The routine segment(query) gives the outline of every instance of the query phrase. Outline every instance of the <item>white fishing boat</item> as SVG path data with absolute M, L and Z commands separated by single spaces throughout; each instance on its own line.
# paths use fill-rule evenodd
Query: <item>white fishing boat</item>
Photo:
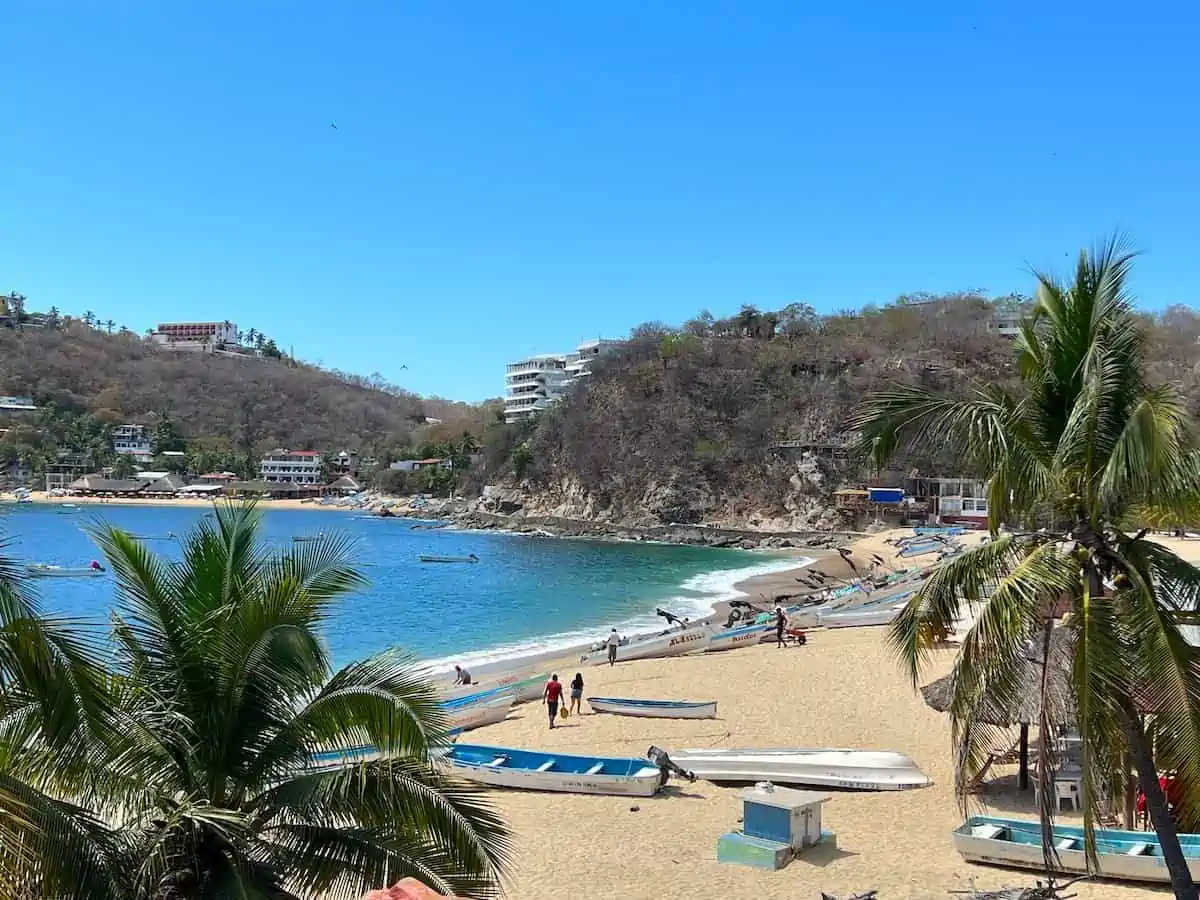
M 1035 821 L 975 815 L 952 833 L 955 847 L 966 861 L 1046 872 L 1046 862 L 1043 850 L 1041 824 Z M 1128 881 L 1170 883 L 1158 837 L 1152 832 L 1097 829 L 1094 833 L 1096 846 L 1097 874 L 1105 878 Z M 1082 827 L 1053 824 L 1053 840 L 1056 851 L 1056 871 L 1071 874 L 1085 874 L 1088 870 Z M 1178 838 L 1193 881 L 1200 881 L 1200 835 L 1181 833 Z
M 617 661 L 679 656 L 705 650 L 711 642 L 713 627 L 703 624 L 694 624 L 681 629 L 675 628 L 659 633 L 628 638 L 617 647 Z M 598 665 L 608 662 L 607 645 L 600 643 L 581 656 L 580 661 L 585 664 Z
M 530 702 L 541 699 L 545 684 L 550 679 L 550 673 L 545 672 L 537 674 L 513 673 L 496 676 L 471 685 L 462 685 L 446 689 L 442 694 L 448 699 L 457 699 L 475 694 L 506 689 L 512 693 L 514 703 Z
M 39 577 L 77 578 L 101 577 L 107 573 L 103 568 L 84 567 L 66 567 L 46 564 L 35 563 L 26 565 L 26 570 L 30 576 Z
M 543 791 L 647 797 L 657 792 L 667 779 L 664 770 L 643 758 L 608 758 L 475 745 L 454 744 L 437 758 L 438 765 L 446 771 L 470 781 L 498 787 Z
M 765 637 L 774 633 L 774 624 L 749 624 L 739 627 L 713 629 L 707 652 L 716 652 L 756 645 L 762 641 Z
M 481 700 L 463 701 L 471 698 L 463 698 L 446 702 L 443 707 L 448 719 L 448 725 L 451 730 L 457 729 L 466 731 L 503 721 L 509 713 L 513 704 L 513 696 L 509 693 L 501 692 Z
M 588 703 L 595 712 L 637 717 L 686 719 L 700 719 L 715 718 L 717 713 L 717 701 L 675 701 L 588 697 Z
M 752 782 L 769 781 L 773 783 L 870 791 L 888 791 L 921 788 L 932 783 L 911 758 L 893 752 L 837 749 L 786 749 L 688 749 L 670 752 L 670 760 L 702 779 L 717 782 Z
M 818 625 L 828 628 L 857 627 L 888 625 L 896 618 L 905 607 L 915 591 L 904 592 L 818 615 Z

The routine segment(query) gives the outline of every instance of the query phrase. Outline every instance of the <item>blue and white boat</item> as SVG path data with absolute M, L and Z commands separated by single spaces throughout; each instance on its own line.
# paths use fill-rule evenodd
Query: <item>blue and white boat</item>
M 540 699 L 546 682 L 551 678 L 549 671 L 532 675 L 521 673 L 508 673 L 489 678 L 477 684 L 456 686 L 445 689 L 444 694 L 448 699 L 459 699 L 474 695 L 509 690 L 514 696 L 514 703 L 527 702 Z
M 700 719 L 715 718 L 717 713 L 717 701 L 677 701 L 590 697 L 587 702 L 595 712 L 637 717 L 686 719 Z
M 913 529 L 916 536 L 928 536 L 932 535 L 947 536 L 959 536 L 965 533 L 965 527 L 961 526 L 918 526 Z
M 756 645 L 769 635 L 773 634 L 774 626 L 770 623 L 746 625 L 732 628 L 714 629 L 709 643 L 705 652 L 715 652 Z
M 899 551 L 898 556 L 904 558 L 912 558 L 929 554 L 948 549 L 948 545 L 944 542 L 940 540 L 920 540 L 922 541 L 907 544 Z
M 821 626 L 828 628 L 855 627 L 888 625 L 900 614 L 916 591 L 909 591 L 872 600 L 857 605 L 844 607 L 832 612 L 819 614 L 818 621 Z
M 1041 826 L 1038 821 L 979 816 L 973 816 L 952 832 L 955 847 L 967 861 L 1040 871 L 1045 871 Z M 1169 883 L 1170 878 L 1157 837 L 1153 832 L 1096 829 L 1095 837 L 1100 877 L 1118 880 Z M 1054 824 L 1053 837 L 1058 859 L 1057 872 L 1083 875 L 1087 870 L 1083 828 Z M 1193 881 L 1200 882 L 1200 834 L 1178 834 Z
M 449 721 L 449 728 L 465 731 L 503 721 L 511 710 L 514 700 L 514 695 L 511 690 L 503 688 L 444 701 L 442 705 Z
M 448 747 L 436 760 L 442 770 L 468 780 L 497 787 L 531 790 L 625 796 L 652 796 L 666 783 L 667 773 L 644 758 L 609 758 L 476 745 L 456 744 Z

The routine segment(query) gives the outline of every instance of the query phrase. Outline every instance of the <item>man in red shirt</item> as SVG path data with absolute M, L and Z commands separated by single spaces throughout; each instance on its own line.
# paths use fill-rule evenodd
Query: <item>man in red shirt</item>
M 551 679 L 545 685 L 543 696 L 543 703 L 548 706 L 549 718 L 549 728 L 554 729 L 560 700 L 563 694 L 563 686 L 558 680 L 557 674 L 552 674 Z

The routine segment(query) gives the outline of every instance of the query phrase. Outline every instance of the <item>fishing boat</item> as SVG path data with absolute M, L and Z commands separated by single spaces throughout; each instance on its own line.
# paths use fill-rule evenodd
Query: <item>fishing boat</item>
M 647 797 L 657 792 L 665 783 L 667 775 L 663 769 L 644 758 L 608 758 L 475 745 L 457 744 L 448 747 L 437 763 L 445 770 L 467 780 L 498 787 L 543 791 Z
M 955 847 L 966 861 L 1042 871 L 1047 869 L 1042 844 L 1041 824 L 1036 821 L 980 816 L 973 816 L 952 832 Z M 1153 832 L 1096 829 L 1095 834 L 1099 876 L 1111 879 L 1146 882 L 1169 883 L 1170 877 L 1165 865 L 1159 840 Z M 1057 872 L 1083 874 L 1087 871 L 1083 828 L 1054 823 L 1053 838 L 1058 857 Z M 1200 881 L 1200 834 L 1178 834 L 1193 881 Z
M 503 721 L 507 716 L 513 704 L 513 695 L 506 690 L 496 692 L 486 692 L 483 696 L 473 695 L 445 701 L 442 705 L 450 728 L 465 731 Z
M 716 782 L 752 782 L 769 781 L 774 783 L 868 791 L 894 791 L 925 787 L 932 783 L 912 759 L 895 752 L 836 749 L 788 749 L 687 749 L 670 753 L 670 760 L 704 780 Z
M 545 684 L 549 679 L 551 673 L 542 673 L 526 676 L 522 673 L 513 673 L 506 675 L 502 675 L 471 685 L 462 685 L 444 690 L 443 695 L 448 699 L 456 699 L 487 692 L 506 690 L 512 693 L 514 703 L 530 702 L 541 698 Z
M 898 556 L 904 558 L 912 558 L 938 552 L 947 549 L 947 544 L 940 540 L 924 540 L 906 545 L 899 551 Z
M 829 628 L 877 626 L 890 624 L 905 607 L 915 591 L 909 591 L 904 593 L 881 598 L 850 607 L 846 607 L 826 613 L 819 613 L 818 622 L 821 626 Z
M 709 644 L 706 648 L 706 652 L 716 652 L 734 649 L 747 646 L 753 646 L 759 643 L 767 636 L 773 633 L 775 627 L 771 624 L 753 624 L 739 627 L 726 628 L 713 630 Z
M 947 536 L 959 536 L 965 533 L 965 526 L 918 526 L 913 529 L 916 536 L 928 536 L 932 535 Z
M 479 558 L 473 553 L 466 556 L 450 556 L 428 555 L 423 554 L 418 557 L 420 562 L 427 563 L 479 563 Z
M 678 656 L 702 651 L 708 648 L 714 628 L 702 623 L 679 628 L 675 628 L 655 634 L 643 635 L 625 639 L 617 648 L 617 661 Z M 589 651 L 581 656 L 580 661 L 585 664 L 598 665 L 608 662 L 607 646 L 601 641 Z
M 85 567 L 67 567 L 45 564 L 36 563 L 25 566 L 28 574 L 35 577 L 81 578 L 100 577 L 106 574 L 106 570 L 101 568 Z
M 588 697 L 588 703 L 595 712 L 637 717 L 687 719 L 715 718 L 717 713 L 717 701 L 675 701 Z

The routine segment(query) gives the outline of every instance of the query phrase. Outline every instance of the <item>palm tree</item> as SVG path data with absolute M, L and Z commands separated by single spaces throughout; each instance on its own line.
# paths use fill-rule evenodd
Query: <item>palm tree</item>
M 1048 645 L 1054 607 L 1070 609 L 1063 626 L 1072 630 L 1072 686 L 1083 745 L 1084 824 L 1090 864 L 1095 865 L 1094 820 L 1114 743 L 1132 759 L 1177 897 L 1197 898 L 1157 774 L 1156 760 L 1140 713 L 1153 709 L 1156 726 L 1172 735 L 1157 746 L 1158 765 L 1178 772 L 1185 821 L 1200 809 L 1200 681 L 1194 651 L 1179 628 L 1200 604 L 1200 572 L 1129 524 L 1195 521 L 1200 495 L 1200 468 L 1184 406 L 1173 387 L 1149 383 L 1144 362 L 1145 340 L 1124 285 L 1133 257 L 1115 237 L 1079 259 L 1070 285 L 1039 273 L 1036 301 L 1016 340 L 1022 391 L 1013 396 L 994 386 L 981 387 L 966 399 L 950 399 L 903 386 L 868 398 L 848 427 L 860 429 L 880 467 L 900 448 L 919 445 L 951 451 L 988 479 L 991 541 L 938 567 L 892 626 L 889 638 L 915 685 L 933 639 L 949 630 L 969 603 L 979 610 L 955 664 L 951 713 L 960 788 L 979 770 L 989 732 L 980 715 L 985 708 L 1011 707 L 1021 664 L 1032 641 Z M 1046 766 L 1042 766 L 1043 836 L 1048 866 L 1056 854 L 1050 840 L 1051 797 Z M 1049 721 L 1041 721 L 1042 759 L 1049 759 Z
M 86 325 L 91 327 L 97 318 L 91 310 L 86 310 L 82 318 Z
M 111 619 L 115 659 L 105 676 L 107 710 L 90 718 L 73 755 L 35 752 L 26 767 L 30 783 L 55 788 L 78 805 L 77 843 L 83 848 L 73 856 L 54 845 L 4 841 L 4 846 L 30 850 L 0 863 L 16 880 L 53 882 L 55 896 L 91 897 L 55 874 L 86 863 L 111 886 L 93 896 L 164 898 L 270 897 L 278 900 L 317 895 L 351 898 L 410 874 L 443 891 L 482 897 L 496 894 L 508 844 L 507 830 L 475 788 L 443 777 L 432 763 L 432 753 L 447 737 L 437 693 L 406 657 L 390 654 L 352 664 L 333 674 L 318 630 L 338 600 L 364 583 L 349 561 L 351 546 L 339 537 L 310 542 L 286 554 L 268 553 L 258 537 L 259 517 L 252 507 L 225 505 L 182 540 L 182 561 L 163 560 L 118 528 L 99 526 L 92 533 L 114 573 L 117 607 Z M 0 726 L 0 760 L 5 754 L 7 732 Z M 40 683 L 23 689 L 40 700 Z
M 111 334 L 114 329 L 116 324 L 115 321 L 110 318 L 104 322 L 107 333 Z

